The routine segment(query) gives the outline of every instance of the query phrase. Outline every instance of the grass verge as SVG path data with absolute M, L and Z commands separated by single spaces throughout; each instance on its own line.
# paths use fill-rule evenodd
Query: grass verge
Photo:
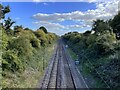
M 93 66 L 92 67 L 90 63 L 87 62 L 86 63 L 83 63 L 81 62 L 80 65 L 77 65 L 77 66 L 80 72 L 80 71 L 84 79 L 84 78 L 89 88 L 102 88 L 105 87 L 105 85 L 102 80 L 102 82 L 100 78 L 96 78 L 92 76 L 91 72 L 92 74 Z M 71 55 L 72 60 L 75 60 L 78 59 L 79 60 L 77 56 L 76 53 L 74 53 L 70 48 L 67 49 L 68 53 Z M 81 60 L 80 60 L 81 61 Z
M 69 48 L 67 50 L 71 56 L 72 60 L 74 60 L 78 59 L 77 55 Z

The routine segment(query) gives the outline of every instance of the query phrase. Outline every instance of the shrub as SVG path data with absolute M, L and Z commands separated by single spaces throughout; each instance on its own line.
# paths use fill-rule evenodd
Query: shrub
M 8 44 L 9 39 L 7 35 L 3 29 L 2 31 L 2 38 L 1 36 L 2 40 L 2 50 L 5 50 Z
M 5 69 L 10 70 L 14 72 L 18 70 L 22 69 L 22 65 L 21 62 L 18 57 L 16 53 L 16 52 L 9 50 L 5 52 L 2 54 L 3 61 L 2 62 L 2 68 L 4 72 Z
M 44 31 L 44 33 L 48 33 L 46 28 L 44 26 L 40 26 L 42 27 L 38 28 Z
M 11 50 L 15 50 L 16 52 L 17 54 L 18 52 L 18 56 L 26 56 L 24 55 L 28 56 L 32 55 L 32 48 L 33 50 L 31 43 L 30 45 L 30 41 L 24 37 L 20 37 L 16 38 L 13 38 L 9 43 L 8 48 Z
M 36 39 L 38 38 L 34 38 L 30 40 L 30 42 L 32 46 L 32 47 L 36 48 L 40 48 L 40 40 Z
M 45 46 L 48 42 L 47 37 L 43 30 L 38 30 L 33 33 L 37 36 L 36 37 L 42 42 L 40 42 L 42 46 Z

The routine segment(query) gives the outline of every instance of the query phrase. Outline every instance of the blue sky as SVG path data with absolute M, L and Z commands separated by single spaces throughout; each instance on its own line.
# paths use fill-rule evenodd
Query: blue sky
M 117 10 L 112 10 L 115 8 L 117 8 L 118 7 L 114 5 L 118 4 L 114 2 L 110 3 L 106 2 L 99 3 L 93 2 L 38 2 L 5 2 L 1 3 L 5 6 L 8 5 L 10 5 L 11 11 L 8 15 L 7 13 L 7 17 L 11 17 L 17 23 L 14 25 L 23 25 L 24 27 L 28 27 L 34 30 L 38 29 L 41 26 L 45 26 L 48 30 L 49 32 L 53 32 L 57 34 L 61 35 L 67 32 L 72 31 L 85 32 L 83 31 L 89 30 L 91 29 L 92 21 L 98 18 L 106 19 L 110 19 L 111 18 L 116 14 Z

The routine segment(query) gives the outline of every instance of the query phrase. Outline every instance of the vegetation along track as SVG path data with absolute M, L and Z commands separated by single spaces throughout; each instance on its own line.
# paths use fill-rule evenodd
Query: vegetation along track
M 61 88 L 72 88 L 76 89 L 81 88 L 88 88 L 81 75 L 80 76 L 80 71 L 79 74 L 77 69 L 76 71 L 76 68 L 74 64 L 66 51 L 65 47 L 61 40 L 59 40 L 58 43 L 57 48 L 56 46 L 55 52 L 49 64 L 47 70 L 46 68 L 46 72 L 43 78 L 43 80 L 41 80 L 40 87 L 41 88 L 56 88 L 54 89 Z

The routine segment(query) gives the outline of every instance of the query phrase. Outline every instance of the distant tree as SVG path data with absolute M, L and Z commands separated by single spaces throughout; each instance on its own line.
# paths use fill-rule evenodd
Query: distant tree
M 0 20 L 1 20 L 3 16 L 3 12 L 2 11 L 3 6 L 0 4 Z
M 45 46 L 46 45 L 48 41 L 45 33 L 43 30 L 38 30 L 33 33 L 37 36 L 36 37 L 42 42 L 40 42 L 42 46 Z
M 4 22 L 0 23 L 2 28 L 5 30 L 8 35 L 13 35 L 13 30 L 11 29 L 12 25 L 16 22 L 14 21 L 12 21 L 12 19 L 8 17 L 8 19 L 3 21 Z M 3 7 L 0 3 L 0 20 L 5 18 L 5 15 L 10 12 L 10 8 L 9 5 L 4 7 L 4 5 Z
M 3 20 L 5 21 L 4 28 L 6 31 L 10 30 L 11 26 L 16 22 L 14 21 L 12 21 L 12 19 L 8 17 L 8 19 L 7 20 Z
M 111 20 L 110 24 L 113 29 L 113 31 L 116 35 L 116 38 L 119 39 L 120 39 L 120 12 L 112 19 L 114 20 Z
M 73 32 L 69 32 L 66 34 L 71 34 Z
M 86 36 L 90 35 L 91 33 L 91 31 L 87 30 L 89 31 L 87 31 L 84 33 L 82 33 Z
M 10 8 L 9 5 L 4 7 L 0 4 L 0 20 L 5 18 L 5 14 L 9 13 L 10 12 Z
M 43 30 L 45 33 L 48 33 L 46 28 L 43 26 L 42 25 L 39 29 Z
M 20 25 L 16 25 L 15 27 L 14 25 L 14 30 L 21 29 L 23 29 L 23 26 L 22 25 L 18 26 Z
M 111 27 L 110 29 L 109 23 L 103 20 L 97 19 L 97 20 L 93 22 L 92 30 L 95 31 L 96 34 L 100 34 L 106 32 L 107 31 L 111 31 Z
M 79 32 L 75 31 L 72 33 L 76 33 L 79 34 L 77 33 Z
M 14 26 L 14 35 L 19 35 L 22 30 L 23 32 L 23 27 L 24 26 L 20 25 L 21 26 L 18 25 Z
M 81 37 L 79 33 L 78 35 L 72 36 L 71 35 L 70 41 L 74 44 L 78 43 L 81 39 Z
M 32 30 L 29 28 L 24 28 L 24 30 Z

